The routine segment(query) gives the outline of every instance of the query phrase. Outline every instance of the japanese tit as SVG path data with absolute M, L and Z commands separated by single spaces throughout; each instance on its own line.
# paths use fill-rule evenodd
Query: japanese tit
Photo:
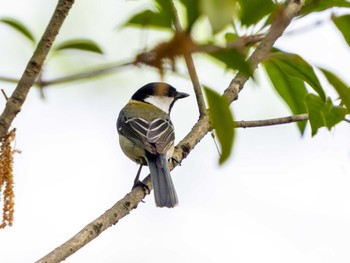
M 175 207 L 178 203 L 178 198 L 169 172 L 168 161 L 172 156 L 174 149 L 174 140 L 175 138 L 173 125 L 170 119 L 170 112 L 176 100 L 189 96 L 188 94 L 176 91 L 176 89 L 168 84 L 160 82 L 154 82 L 146 85 L 137 90 L 129 101 L 121 111 L 117 120 L 117 128 L 119 135 L 119 143 L 125 155 L 135 162 L 141 165 L 138 173 L 135 179 L 135 185 L 139 182 L 139 177 L 142 166 L 147 165 L 149 166 L 156 204 L 159 207 Z

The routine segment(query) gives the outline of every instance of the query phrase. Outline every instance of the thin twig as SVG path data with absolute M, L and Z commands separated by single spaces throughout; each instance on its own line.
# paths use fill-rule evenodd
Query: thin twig
M 215 145 L 217 151 L 219 156 L 223 155 L 221 154 L 221 150 L 220 149 L 217 141 L 216 138 L 214 131 L 211 131 L 211 136 Z
M 109 227 L 117 223 L 121 219 L 128 214 L 139 204 L 146 194 L 140 187 L 137 187 L 98 218 L 87 225 L 78 233 L 66 242 L 38 261 L 39 263 L 48 262 L 60 262 L 81 248 L 96 237 L 103 231 Z M 305 1 L 303 0 L 289 1 L 281 13 L 285 16 L 285 22 L 280 27 L 272 26 L 269 35 L 268 39 L 259 44 L 258 48 L 259 52 L 253 52 L 250 60 L 255 62 L 256 66 L 268 54 L 273 44 L 282 33 L 296 14 L 298 13 Z M 176 147 L 173 156 L 179 163 L 186 158 L 191 151 L 210 130 L 209 119 L 208 115 L 202 115 L 192 129 Z M 232 83 L 239 86 L 233 87 L 229 87 L 224 96 L 232 102 L 237 96 L 246 81 L 246 78 L 240 86 L 236 75 Z M 147 176 L 143 182 L 152 190 L 150 176 Z M 279 30 L 275 35 L 272 30 Z M 171 169 L 178 165 L 173 163 Z
M 132 65 L 133 65 L 133 62 L 127 62 L 119 63 L 121 62 L 116 62 L 114 63 L 109 65 L 103 66 L 97 69 L 90 70 L 75 74 L 46 81 L 45 80 L 40 83 L 42 87 L 46 87 L 51 85 L 55 85 L 65 83 L 79 80 L 86 79 L 106 74 L 114 72 L 119 69 Z
M 229 43 L 225 46 L 224 47 L 216 45 L 197 45 L 196 53 L 197 52 L 201 52 L 209 54 L 212 53 L 216 53 L 222 51 L 226 51 L 234 49 L 237 50 L 244 50 L 245 47 L 255 44 L 262 41 L 266 35 L 262 34 L 255 34 L 257 35 L 242 36 L 236 40 Z
M 0 81 L 11 83 L 18 83 L 19 79 L 9 77 L 1 76 L 0 77 Z
M 6 101 L 8 101 L 8 99 L 9 99 L 7 95 L 3 89 L 1 89 L 1 91 L 3 95 L 4 96 Z
M 28 93 L 38 75 L 56 36 L 58 33 L 68 13 L 74 2 L 74 0 L 59 0 L 57 6 L 51 19 L 37 47 L 27 65 L 14 91 L 7 101 L 5 108 L 0 117 L 0 139 L 4 138 L 12 122 L 21 109 L 21 107 L 25 101 Z
M 56 78 L 49 80 L 42 80 L 40 81 L 36 80 L 33 84 L 43 88 L 46 87 L 74 81 L 83 80 L 107 74 L 113 73 L 118 70 L 124 67 L 130 66 L 135 64 L 135 60 L 130 59 L 129 61 L 125 62 L 113 62 L 107 65 L 100 65 L 93 69 L 85 70 L 81 72 L 62 77 Z M 226 46 L 210 45 L 196 44 L 196 48 L 193 52 L 205 53 L 207 54 L 230 50 L 234 49 L 241 50 L 248 46 L 260 42 L 264 38 L 264 34 L 256 34 L 258 35 L 243 36 L 236 40 L 227 44 Z M 18 83 L 19 79 L 14 78 L 10 77 L 0 76 L 0 81 L 11 83 Z
M 293 123 L 296 122 L 308 120 L 308 114 L 301 114 L 297 115 L 293 115 L 284 117 L 269 119 L 260 120 L 246 121 L 235 121 L 233 125 L 234 125 L 235 128 L 245 128 L 260 127 L 264 127 L 276 125 Z
M 207 113 L 207 111 L 202 91 L 201 86 L 196 69 L 194 63 L 191 53 L 187 52 L 184 55 L 185 60 L 188 70 L 193 86 L 196 98 L 200 116 L 208 114 Z M 177 32 L 182 33 L 183 33 L 183 31 L 177 11 L 173 1 L 171 0 L 171 2 L 175 19 L 175 28 Z

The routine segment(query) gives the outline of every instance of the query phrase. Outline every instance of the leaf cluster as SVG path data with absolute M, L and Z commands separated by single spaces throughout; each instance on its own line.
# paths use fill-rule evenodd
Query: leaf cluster
M 153 30 L 163 30 L 174 32 L 169 40 L 158 44 L 154 48 L 136 55 L 132 64 L 137 65 L 142 64 L 157 68 L 162 76 L 166 70 L 165 64 L 170 63 L 173 70 L 177 70 L 175 64 L 179 57 L 198 52 L 202 53 L 228 70 L 236 71 L 248 78 L 254 79 L 254 69 L 249 61 L 248 56 L 270 28 L 273 21 L 282 22 L 281 11 L 288 1 L 256 0 L 153 0 L 148 8 L 132 15 L 121 27 L 135 27 Z M 336 74 L 310 64 L 299 55 L 285 52 L 275 49 L 263 60 L 263 67 L 274 88 L 289 108 L 292 114 L 308 113 L 312 134 L 316 134 L 319 128 L 324 127 L 330 129 L 343 120 L 350 111 L 350 88 Z M 215 131 L 220 144 L 222 154 L 218 162 L 223 163 L 230 155 L 234 139 L 233 122 L 233 115 L 229 107 L 229 103 L 212 89 L 205 87 L 205 93 L 209 108 L 209 114 L 212 127 Z M 52 51 L 56 53 L 71 49 L 86 51 L 98 54 L 103 54 L 103 50 L 95 41 L 88 39 L 71 39 L 57 44 Z M 310 14 L 336 7 L 350 8 L 350 3 L 346 0 L 307 0 L 297 20 Z M 9 26 L 18 32 L 32 43 L 36 43 L 34 35 L 28 27 L 16 19 L 10 18 L 1 18 L 0 22 Z M 350 15 L 334 16 L 330 19 L 341 34 L 348 45 L 350 45 Z M 322 73 L 340 97 L 336 101 L 326 95 L 324 86 L 318 78 Z M 196 41 L 194 33 L 209 24 L 211 29 L 211 33 L 206 40 Z M 175 24 L 177 13 L 173 10 L 183 10 L 178 14 L 180 22 L 183 27 L 180 31 L 175 29 Z M 306 121 L 296 123 L 302 135 L 305 131 Z M 246 41 L 249 37 L 255 41 Z M 251 31 L 253 35 L 245 35 Z
M 269 57 L 263 63 L 267 75 L 276 91 L 285 102 L 293 114 L 308 113 L 313 136 L 316 134 L 319 128 L 324 127 L 330 129 L 345 118 L 346 114 L 349 114 L 349 89 L 335 74 L 323 69 L 319 69 L 338 93 L 340 99 L 340 103 L 333 102 L 327 95 L 315 71 L 315 67 L 311 65 L 299 55 L 284 52 L 280 50 L 273 50 Z M 190 35 L 195 27 L 203 26 L 202 20 L 207 19 L 211 25 L 212 33 L 207 43 L 215 43 L 221 33 L 225 35 L 226 46 L 240 38 L 238 26 L 242 29 L 256 26 L 261 32 L 268 29 L 274 18 L 278 16 L 283 5 L 281 3 L 270 0 L 265 1 L 255 0 L 201 0 L 179 0 L 178 2 L 185 10 L 183 16 L 184 30 Z M 226 101 L 210 88 L 204 88 L 208 103 L 211 125 L 215 130 L 221 146 L 222 154 L 218 162 L 223 163 L 230 154 L 234 136 L 232 129 L 233 116 Z M 124 25 L 144 28 L 168 30 L 173 30 L 173 10 L 166 4 L 168 1 L 155 0 L 153 10 L 146 10 L 132 16 Z M 223 49 L 207 54 L 224 65 L 226 69 L 238 70 L 242 74 L 248 77 L 253 77 L 253 69 L 246 59 L 249 49 Z M 299 19 L 311 13 L 318 12 L 334 7 L 350 7 L 349 2 L 344 0 L 325 1 L 319 0 L 307 1 L 300 15 Z M 350 42 L 350 15 L 331 18 L 349 45 Z M 297 122 L 301 134 L 305 132 L 306 122 Z
M 57 44 L 53 51 L 54 53 L 65 50 L 78 50 L 90 52 L 99 54 L 103 54 L 103 50 L 95 41 L 88 39 L 70 39 L 72 40 L 67 40 Z M 0 18 L 0 22 L 10 27 L 17 32 L 34 45 L 38 44 L 37 43 L 36 39 L 30 28 L 20 21 L 14 18 L 8 17 L 3 17 L 5 18 Z

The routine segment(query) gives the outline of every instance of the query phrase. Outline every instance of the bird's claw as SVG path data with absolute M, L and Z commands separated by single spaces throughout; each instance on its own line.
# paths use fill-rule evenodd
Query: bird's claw
M 136 188 L 137 187 L 141 187 L 143 191 L 144 191 L 147 196 L 148 193 L 149 195 L 151 191 L 150 188 L 146 184 L 139 180 L 137 181 L 135 181 L 133 186 L 132 189 L 132 190 Z
M 175 157 L 171 157 L 171 161 L 176 164 L 176 165 L 181 166 L 181 161 L 178 161 Z

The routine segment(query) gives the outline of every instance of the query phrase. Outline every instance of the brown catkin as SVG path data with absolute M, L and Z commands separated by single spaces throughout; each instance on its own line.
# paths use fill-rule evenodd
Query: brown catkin
M 14 191 L 13 168 L 13 157 L 14 151 L 11 145 L 15 137 L 15 129 L 12 129 L 5 137 L 1 142 L 0 151 L 0 199 L 3 203 L 3 210 L 2 221 L 0 225 L 0 228 L 3 228 L 7 226 L 11 226 L 13 222 L 14 208 Z

